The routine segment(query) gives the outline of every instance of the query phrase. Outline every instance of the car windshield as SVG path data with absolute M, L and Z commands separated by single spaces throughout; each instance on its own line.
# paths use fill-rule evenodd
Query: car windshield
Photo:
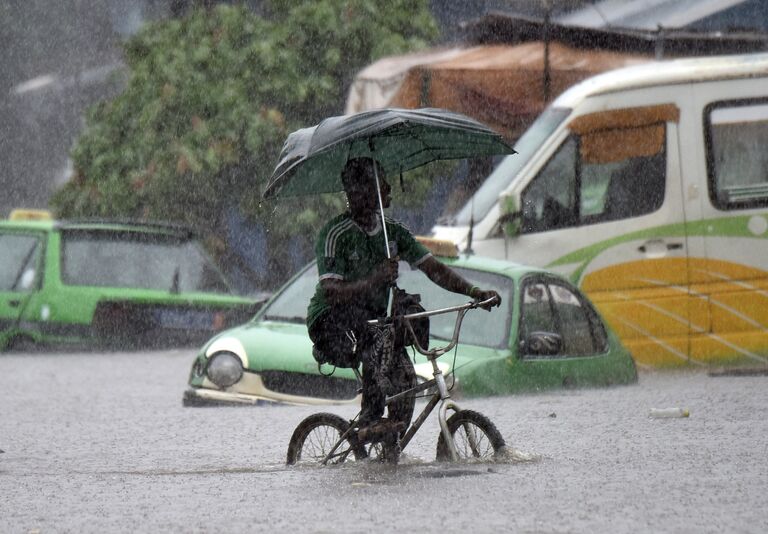
M 477 221 L 483 219 L 495 204 L 499 196 L 513 181 L 521 169 L 535 152 L 566 118 L 572 110 L 565 108 L 547 108 L 520 138 L 514 146 L 517 153 L 506 157 L 488 177 L 477 191 L 455 216 L 447 219 L 447 225 L 458 226 L 468 226 L 471 220 Z
M 130 288 L 184 292 L 231 293 L 229 286 L 210 258 L 203 251 L 195 240 L 171 234 L 125 231 L 66 230 L 62 232 L 62 281 L 68 285 Z
M 465 268 L 454 268 L 466 279 L 479 287 L 495 289 L 502 297 L 503 301 L 502 307 L 490 313 L 481 310 L 468 313 L 462 325 L 460 339 L 461 343 L 494 348 L 507 348 L 511 317 L 513 285 L 512 280 L 501 275 Z M 282 290 L 266 307 L 262 318 L 266 320 L 284 321 L 304 324 L 306 320 L 306 313 L 310 298 L 314 293 L 318 276 L 316 266 L 313 264 L 291 283 Z M 419 269 L 412 269 L 405 263 L 401 261 L 398 287 L 410 293 L 420 294 L 422 303 L 425 309 L 430 310 L 468 303 L 468 297 L 446 291 L 433 283 Z M 456 317 L 455 312 L 430 317 L 430 333 L 432 337 L 449 340 L 452 336 Z

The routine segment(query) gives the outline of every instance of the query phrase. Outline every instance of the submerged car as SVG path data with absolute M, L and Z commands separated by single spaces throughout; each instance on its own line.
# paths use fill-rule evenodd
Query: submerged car
M 170 224 L 141 222 L 55 221 L 40 212 L 17 212 L 7 221 L 0 221 L 0 349 L 31 348 L 41 345 L 128 348 L 200 344 L 217 332 L 249 320 L 263 303 L 257 299 L 236 295 L 190 229 Z
M 583 294 L 564 278 L 541 269 L 469 255 L 437 256 L 475 285 L 495 289 L 503 298 L 502 306 L 491 311 L 473 310 L 465 315 L 456 351 L 440 357 L 439 366 L 462 396 L 498 395 L 566 386 L 601 386 L 633 383 L 638 379 L 634 360 Z M 185 405 L 280 402 L 295 404 L 319 404 L 356 402 L 359 386 L 353 370 L 323 366 L 320 370 L 312 355 L 312 344 L 305 325 L 307 306 L 318 279 L 316 264 L 311 263 L 279 290 L 250 322 L 218 334 L 204 345 L 194 361 L 183 400 Z M 422 272 L 401 264 L 398 287 L 419 295 L 427 311 L 467 303 L 468 297 L 446 291 L 432 283 Z M 430 346 L 445 346 L 453 336 L 455 313 L 430 317 Z M 416 375 L 425 380 L 432 378 L 432 367 L 420 354 L 415 353 Z

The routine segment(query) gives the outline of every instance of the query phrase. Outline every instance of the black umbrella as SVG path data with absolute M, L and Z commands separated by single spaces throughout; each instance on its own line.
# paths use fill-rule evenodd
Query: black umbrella
M 290 134 L 285 143 L 277 166 L 263 194 L 264 198 L 315 194 L 342 191 L 341 172 L 350 158 L 367 157 L 377 160 L 388 174 L 406 171 L 433 161 L 516 153 L 500 135 L 481 123 L 462 114 L 440 109 L 429 108 L 425 109 L 388 109 L 368 111 L 351 115 L 326 118 L 317 126 L 299 130 Z M 387 257 L 391 256 L 381 196 L 377 166 L 373 167 Z M 390 309 L 393 295 L 390 291 Z
M 378 161 L 389 175 L 412 169 L 433 161 L 515 153 L 500 135 L 481 123 L 462 114 L 440 109 L 428 108 L 424 109 L 388 109 L 368 111 L 351 115 L 326 118 L 316 126 L 299 130 L 290 134 L 285 143 L 276 168 L 263 194 L 264 198 L 304 195 L 342 191 L 341 172 L 349 158 L 369 157 Z

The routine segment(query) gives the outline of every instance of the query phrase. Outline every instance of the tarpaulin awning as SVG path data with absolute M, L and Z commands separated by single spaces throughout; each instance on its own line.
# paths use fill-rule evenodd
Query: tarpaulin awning
M 415 108 L 429 106 L 449 109 L 466 114 L 492 127 L 510 139 L 516 139 L 549 102 L 545 98 L 545 44 L 540 41 L 510 45 L 488 45 L 437 50 L 424 53 L 385 58 L 369 66 L 358 74 L 349 93 L 346 112 L 350 113 L 383 107 Z M 626 54 L 613 51 L 577 49 L 552 41 L 549 45 L 549 100 L 577 82 L 604 71 L 649 61 L 650 57 L 639 54 Z

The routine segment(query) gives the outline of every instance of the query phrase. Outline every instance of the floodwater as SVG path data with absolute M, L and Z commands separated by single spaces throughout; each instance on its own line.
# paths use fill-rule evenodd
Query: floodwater
M 462 406 L 483 412 L 494 421 L 514 451 L 505 462 L 461 465 L 433 464 L 438 427 L 431 419 L 414 439 L 399 467 L 363 463 L 332 467 L 285 467 L 286 447 L 295 424 L 314 411 L 331 411 L 351 418 L 355 407 L 269 407 L 183 408 L 181 400 L 194 350 L 139 353 L 0 355 L 0 450 L 0 533 L 63 532 L 493 532 L 768 532 L 768 416 L 768 377 L 711 377 L 704 373 L 643 373 L 637 385 L 597 390 L 571 390 L 519 396 L 462 400 Z M 689 419 L 649 419 L 650 408 L 688 407 Z

